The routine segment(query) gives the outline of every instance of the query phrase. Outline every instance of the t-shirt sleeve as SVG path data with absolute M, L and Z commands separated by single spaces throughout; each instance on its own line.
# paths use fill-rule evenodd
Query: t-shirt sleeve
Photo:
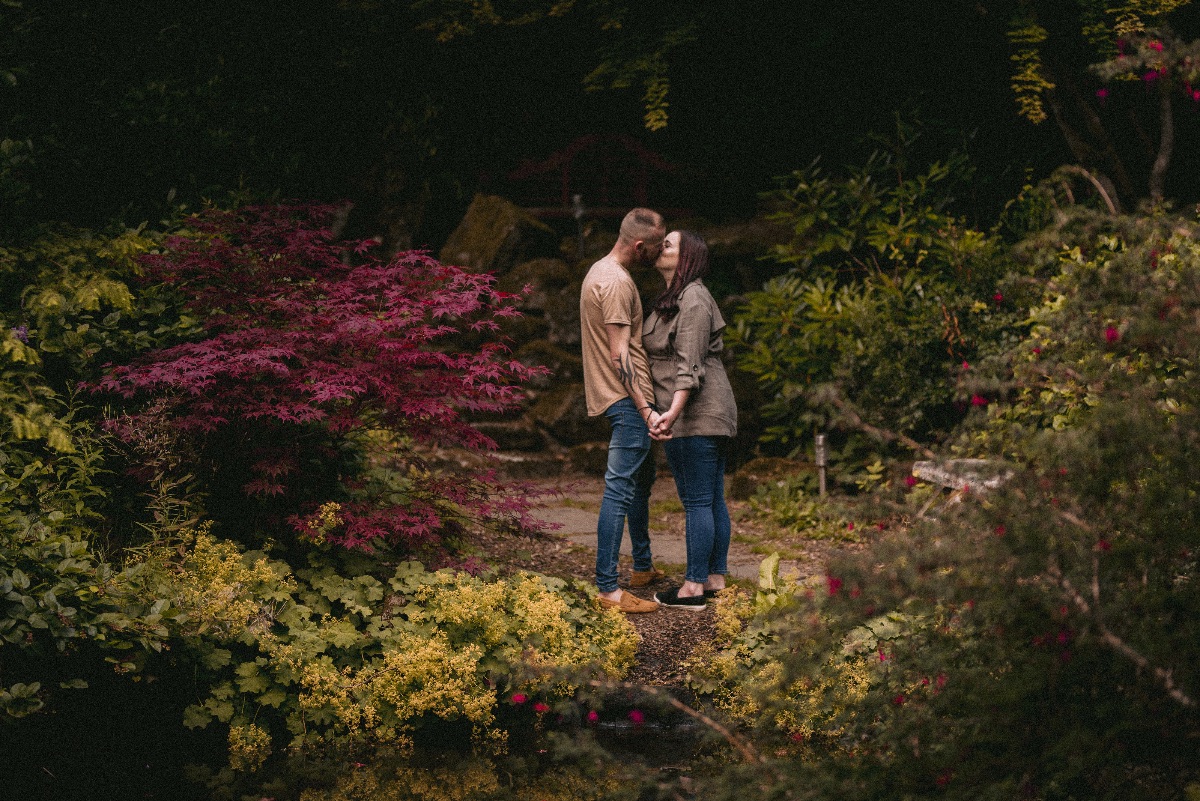
M 632 325 L 631 313 L 634 288 L 631 283 L 623 282 L 606 282 L 597 286 L 598 300 L 602 313 L 603 323 L 608 324 Z

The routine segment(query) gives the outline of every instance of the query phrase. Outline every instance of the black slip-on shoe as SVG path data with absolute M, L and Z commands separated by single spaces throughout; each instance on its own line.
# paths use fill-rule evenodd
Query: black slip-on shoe
M 704 595 L 688 597 L 680 597 L 678 594 L 680 587 L 673 587 L 665 591 L 655 593 L 654 598 L 658 603 L 664 606 L 695 610 L 703 610 L 706 606 L 706 600 Z

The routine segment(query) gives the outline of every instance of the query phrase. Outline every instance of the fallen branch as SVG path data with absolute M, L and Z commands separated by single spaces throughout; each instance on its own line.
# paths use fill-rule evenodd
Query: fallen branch
M 1116 651 L 1131 661 L 1141 669 L 1151 673 L 1171 698 L 1183 706 L 1190 708 L 1196 706 L 1196 702 L 1175 684 L 1171 670 L 1153 665 L 1150 660 L 1135 649 L 1108 628 L 1099 617 L 1099 558 L 1093 558 L 1093 569 L 1092 592 L 1094 603 L 1090 604 L 1062 572 L 1053 556 L 1051 555 L 1047 570 L 1066 594 L 1068 599 L 1084 614 L 1091 618 L 1102 640 Z
M 896 441 L 932 460 L 937 458 L 936 454 L 931 450 L 905 435 L 879 428 L 863 421 L 860 415 L 842 398 L 836 392 L 832 392 L 822 399 L 832 404 L 844 415 L 851 426 L 860 430 L 885 442 Z
M 719 734 L 736 749 L 740 752 L 747 762 L 765 764 L 766 760 L 748 743 L 712 718 L 682 702 L 658 688 L 650 685 L 636 684 L 628 682 L 609 682 L 598 680 L 591 680 L 588 685 L 601 689 L 622 689 L 638 691 L 665 700 L 674 707 L 702 723 Z

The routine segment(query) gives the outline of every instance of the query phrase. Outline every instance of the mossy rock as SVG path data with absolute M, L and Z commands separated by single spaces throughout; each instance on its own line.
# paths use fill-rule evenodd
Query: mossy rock
M 607 420 L 604 416 L 588 417 L 584 387 L 580 382 L 558 386 L 543 394 L 529 411 L 529 417 L 544 430 L 548 431 L 557 443 L 567 446 L 609 438 L 611 431 Z
M 544 315 L 548 323 L 548 338 L 552 343 L 561 347 L 577 349 L 581 346 L 581 326 L 579 309 L 582 280 L 575 280 L 559 291 L 548 300 Z
M 580 356 L 556 345 L 545 339 L 538 339 L 526 343 L 518 348 L 515 353 L 515 359 L 528 366 L 539 366 L 548 368 L 549 374 L 530 380 L 530 388 L 541 391 L 548 390 L 555 386 L 582 381 L 582 360 Z
M 567 461 L 573 471 L 595 476 L 603 477 L 607 469 L 608 443 L 606 439 L 605 441 L 581 443 L 570 448 L 567 455 Z
M 458 266 L 472 272 L 491 272 L 502 275 L 518 263 L 541 253 L 552 253 L 557 246 L 557 236 L 552 229 L 527 212 L 504 198 L 480 194 L 475 196 L 463 219 L 449 238 L 439 254 L 440 262 Z
M 811 463 L 776 457 L 762 457 L 751 460 L 742 466 L 729 478 L 729 495 L 736 500 L 746 500 L 753 496 L 759 487 L 816 470 L 816 466 Z
M 542 311 L 547 308 L 547 303 L 572 281 L 574 277 L 566 262 L 553 258 L 538 258 L 518 264 L 497 280 L 497 289 L 504 292 L 519 293 L 528 285 L 532 291 L 521 300 L 520 309 Z

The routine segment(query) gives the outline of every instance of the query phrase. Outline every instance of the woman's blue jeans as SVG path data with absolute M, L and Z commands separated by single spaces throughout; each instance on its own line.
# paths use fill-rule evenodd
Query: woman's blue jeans
M 686 542 L 687 564 L 685 577 L 688 581 L 704 583 L 711 574 L 728 573 L 727 559 L 731 536 L 731 523 L 725 499 L 724 485 L 726 437 L 692 436 L 667 440 L 664 444 L 666 454 L 686 516 Z
M 649 516 L 649 497 L 655 474 L 653 460 L 649 458 L 651 443 L 648 428 L 631 399 L 625 398 L 610 406 L 605 413 L 612 426 L 605 480 L 605 487 L 599 514 L 597 534 L 596 582 L 599 592 L 614 592 L 618 587 L 618 563 L 620 547 L 627 519 L 631 541 L 634 569 L 640 571 L 652 570 L 651 548 L 648 530 Z

